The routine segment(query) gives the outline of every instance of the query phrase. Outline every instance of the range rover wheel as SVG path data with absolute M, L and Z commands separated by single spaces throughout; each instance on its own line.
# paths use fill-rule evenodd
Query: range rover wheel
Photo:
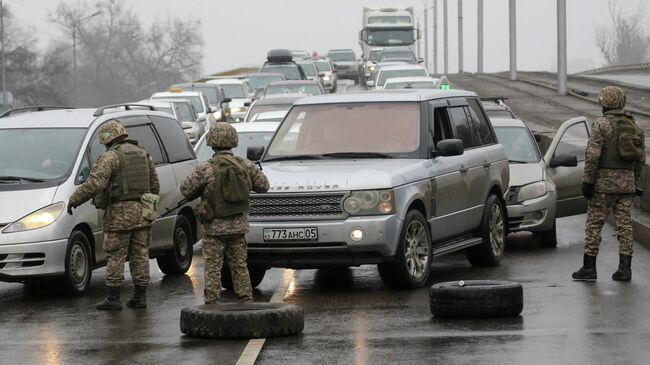
M 382 281 L 387 285 L 394 288 L 415 288 L 425 286 L 429 278 L 432 254 L 431 243 L 431 239 L 427 221 L 419 211 L 411 210 L 406 215 L 402 229 L 395 259 L 393 262 L 379 264 L 378 267 Z
M 65 273 L 63 279 L 63 283 L 67 291 L 72 294 L 81 294 L 87 291 L 89 287 L 92 274 L 92 265 L 90 243 L 88 239 L 84 233 L 79 231 L 73 231 L 68 241 L 65 259 Z
M 494 266 L 498 265 L 503 255 L 505 247 L 506 230 L 505 221 L 506 218 L 503 205 L 497 196 L 490 195 L 486 203 L 481 225 L 478 231 L 483 240 L 482 244 L 467 249 L 467 257 L 470 263 L 475 266 Z
M 557 247 L 558 241 L 557 243 L 556 222 L 554 222 L 552 227 L 550 230 L 542 232 L 537 233 L 536 236 L 538 236 L 540 240 L 541 245 L 545 247 L 552 248 L 553 248 Z
M 191 266 L 193 255 L 193 235 L 189 221 L 184 215 L 177 216 L 175 227 L 173 231 L 173 248 L 164 256 L 157 258 L 157 262 L 160 269 L 164 274 L 179 275 L 185 274 Z
M 264 278 L 267 270 L 265 267 L 259 266 L 255 266 L 249 265 L 248 268 L 251 284 L 253 289 L 260 285 Z M 222 268 L 221 275 L 222 287 L 232 291 L 234 287 L 232 280 L 232 277 L 230 269 L 225 260 Z

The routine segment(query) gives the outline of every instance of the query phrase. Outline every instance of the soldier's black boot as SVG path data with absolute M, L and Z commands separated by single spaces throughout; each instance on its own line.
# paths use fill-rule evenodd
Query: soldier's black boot
M 616 281 L 630 281 L 632 277 L 631 267 L 631 263 L 632 255 L 620 255 L 619 262 L 619 266 L 617 271 L 612 275 L 612 279 Z
M 126 305 L 131 308 L 147 308 L 146 299 L 146 286 L 135 285 L 133 294 L 132 298 L 127 301 Z
M 107 286 L 108 292 L 107 297 L 102 301 L 98 302 L 95 306 L 96 309 L 101 310 L 122 310 L 122 306 L 120 296 L 121 287 L 115 287 Z
M 583 266 L 577 271 L 572 274 L 573 280 L 582 281 L 596 281 L 597 279 L 596 260 L 596 256 L 590 256 L 585 254 L 583 257 Z

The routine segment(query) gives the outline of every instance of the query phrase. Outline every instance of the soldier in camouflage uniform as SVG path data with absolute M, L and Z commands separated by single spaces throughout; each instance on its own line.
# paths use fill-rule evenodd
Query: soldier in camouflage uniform
M 601 240 L 601 230 L 611 211 L 615 219 L 619 244 L 619 267 L 612 277 L 615 281 L 631 281 L 631 263 L 633 240 L 631 222 L 631 211 L 634 195 L 642 195 L 641 178 L 645 162 L 644 132 L 637 124 L 632 116 L 623 110 L 625 103 L 625 94 L 619 87 L 609 86 L 603 89 L 599 98 L 603 108 L 603 116 L 594 121 L 587 148 L 583 180 L 583 195 L 589 200 L 586 223 L 586 233 L 583 262 L 583 267 L 572 275 L 574 280 L 594 281 L 597 279 L 596 258 Z M 633 157 L 628 156 L 626 141 L 631 141 L 633 137 Z
M 129 140 L 125 127 L 115 119 L 103 125 L 99 131 L 99 140 L 108 150 L 99 156 L 88 178 L 70 197 L 68 205 L 68 213 L 72 214 L 72 209 L 91 199 L 96 207 L 105 210 L 103 219 L 104 229 L 103 248 L 106 254 L 106 282 L 108 293 L 106 299 L 96 304 L 96 308 L 102 310 L 121 310 L 120 291 L 123 280 L 124 263 L 128 255 L 130 269 L 135 288 L 132 298 L 127 302 L 127 306 L 137 308 L 146 308 L 146 290 L 149 280 L 149 246 L 151 238 L 151 225 L 154 218 L 146 215 L 147 209 L 141 200 L 142 194 L 159 194 L 159 182 L 153 161 L 147 152 L 133 140 Z
M 249 209 L 248 198 L 251 189 L 259 193 L 268 192 L 269 182 L 261 170 L 253 163 L 245 159 L 234 157 L 231 149 L 238 145 L 238 136 L 236 131 L 229 123 L 218 122 L 208 132 L 207 143 L 215 152 L 213 159 L 198 166 L 192 174 L 181 185 L 181 193 L 190 200 L 201 197 L 202 202 L 198 209 L 198 215 L 203 224 L 204 235 L 202 252 L 205 262 L 204 274 L 205 278 L 205 304 L 218 303 L 221 297 L 221 271 L 225 257 L 231 271 L 234 289 L 240 302 L 253 302 L 251 283 L 247 266 L 247 243 L 244 235 L 250 230 L 246 213 Z M 244 189 L 245 201 L 239 208 L 232 208 L 236 203 L 224 203 L 224 196 L 214 198 L 222 193 L 225 178 L 222 169 L 234 166 L 242 172 L 248 180 Z M 205 218 L 201 218 L 206 210 L 212 212 Z

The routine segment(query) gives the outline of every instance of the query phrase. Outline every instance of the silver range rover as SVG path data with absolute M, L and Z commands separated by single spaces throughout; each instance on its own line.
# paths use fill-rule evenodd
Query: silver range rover
M 429 277 L 431 261 L 434 257 L 465 249 L 471 263 L 477 265 L 497 265 L 503 255 L 507 221 L 504 198 L 509 182 L 508 160 L 475 94 L 467 91 L 417 90 L 398 90 L 389 92 L 366 92 L 309 97 L 297 101 L 277 131 L 266 152 L 261 148 L 249 148 L 248 157 L 253 160 L 259 159 L 271 183 L 271 190 L 265 194 L 254 195 L 251 202 L 249 244 L 249 264 L 264 267 L 312 268 L 377 264 L 382 280 L 390 286 L 411 288 L 425 285 Z

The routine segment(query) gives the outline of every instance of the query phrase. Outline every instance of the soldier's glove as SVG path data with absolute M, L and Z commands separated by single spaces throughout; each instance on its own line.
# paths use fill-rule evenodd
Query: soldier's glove
M 643 190 L 636 188 L 635 191 L 635 195 L 638 196 L 642 196 L 644 192 Z
M 582 191 L 583 195 L 587 200 L 591 200 L 591 199 L 593 195 L 594 188 L 594 184 L 584 183 L 583 183 L 582 187 Z
M 73 209 L 77 207 L 75 206 L 70 203 L 68 203 L 67 208 L 67 212 L 69 215 L 73 215 Z

